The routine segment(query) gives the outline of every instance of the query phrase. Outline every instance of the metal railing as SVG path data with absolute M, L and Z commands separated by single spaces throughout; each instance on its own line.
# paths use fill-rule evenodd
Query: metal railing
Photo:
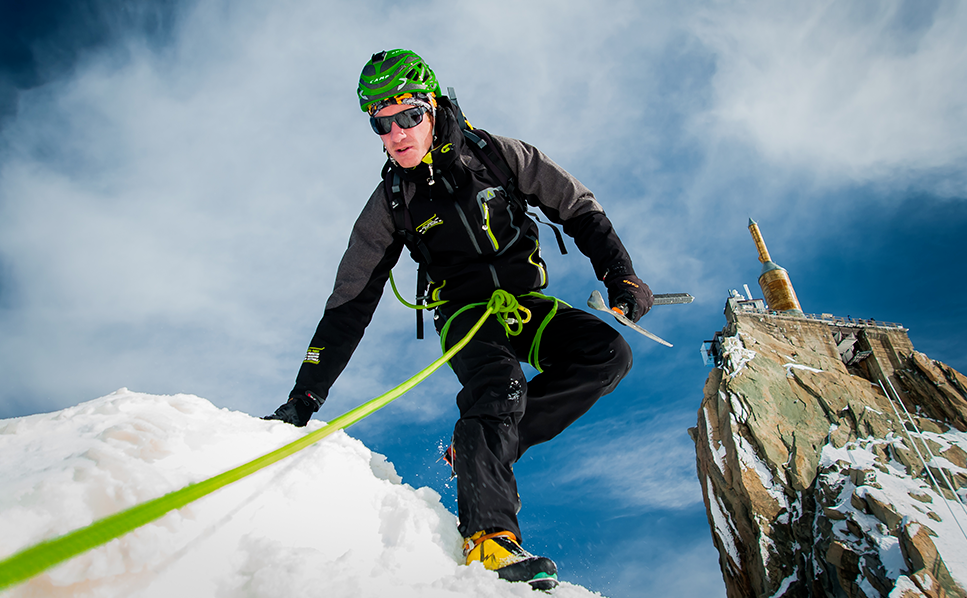
M 756 314 L 767 315 L 784 319 L 792 319 L 817 321 L 838 326 L 859 327 L 871 327 L 906 330 L 902 324 L 891 322 L 878 321 L 874 319 L 864 319 L 834 316 L 830 314 L 793 314 L 771 310 L 743 306 L 741 302 L 737 302 L 739 308 L 734 312 L 737 314 Z

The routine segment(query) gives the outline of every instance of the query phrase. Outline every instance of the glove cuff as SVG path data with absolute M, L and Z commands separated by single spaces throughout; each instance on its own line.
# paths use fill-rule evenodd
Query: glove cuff
M 601 280 L 606 283 L 612 279 L 620 277 L 635 276 L 634 270 L 631 265 L 624 262 L 616 262 L 607 268 L 601 276 Z
M 301 402 L 311 409 L 313 413 L 317 412 L 325 402 L 325 399 L 310 391 L 303 391 L 299 392 L 295 392 L 289 396 L 289 401 L 297 400 Z

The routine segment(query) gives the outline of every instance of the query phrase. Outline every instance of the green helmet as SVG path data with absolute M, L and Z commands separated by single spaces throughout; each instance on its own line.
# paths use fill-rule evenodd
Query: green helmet
M 433 72 L 420 56 L 411 51 L 403 49 L 375 53 L 361 72 L 357 93 L 362 111 L 366 112 L 377 102 L 409 93 L 433 93 L 437 98 L 442 95 L 440 86 Z

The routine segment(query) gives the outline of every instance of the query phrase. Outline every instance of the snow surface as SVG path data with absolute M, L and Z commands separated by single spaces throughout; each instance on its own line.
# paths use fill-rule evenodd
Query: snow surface
M 455 516 L 446 510 L 435 491 L 403 484 L 391 463 L 341 431 L 284 460 L 105 545 L 66 562 L 0 595 L 4 598 L 35 596 L 281 598 L 308 596 L 347 597 L 535 597 L 527 584 L 509 584 L 478 565 L 464 566 Z M 156 396 L 125 390 L 57 412 L 0 421 L 0 559 L 42 540 L 61 535 L 128 507 L 210 477 L 276 449 L 323 425 L 316 420 L 303 430 L 220 408 L 192 395 Z M 587 598 L 601 595 L 564 582 L 553 594 L 560 598 Z
M 793 377 L 792 370 L 796 369 L 808 371 L 814 373 L 822 373 L 823 370 L 811 367 L 793 362 L 788 362 L 782 365 L 786 369 L 787 377 Z
M 891 435 L 886 440 L 865 439 L 850 443 L 838 449 L 831 444 L 824 445 L 820 466 L 828 484 L 842 487 L 836 510 L 850 516 L 865 532 L 874 543 L 887 574 L 892 579 L 902 579 L 903 561 L 898 541 L 877 518 L 858 510 L 851 503 L 850 497 L 854 492 L 861 497 L 872 496 L 905 516 L 904 521 L 926 526 L 933 532 L 932 539 L 952 576 L 963 588 L 967 586 L 967 513 L 960 502 L 947 499 L 932 489 L 926 480 L 909 477 L 903 465 L 894 461 L 887 464 L 887 472 L 875 467 L 876 456 L 872 451 L 873 446 L 879 444 L 903 444 L 903 440 Z M 858 488 L 850 480 L 848 468 L 837 473 L 834 465 L 838 462 L 866 472 L 866 484 Z M 931 435 L 937 439 L 948 443 L 954 441 L 967 447 L 967 435 L 953 430 L 943 435 Z M 852 535 L 844 521 L 836 521 L 833 527 L 834 535 L 846 543 Z M 927 503 L 914 499 L 915 495 L 929 498 Z M 931 511 L 939 521 L 928 516 Z
M 711 478 L 705 477 L 706 491 L 709 498 L 708 503 L 713 522 L 713 529 L 730 558 L 729 566 L 733 569 L 741 566 L 740 556 L 736 541 L 736 528 L 727 509 L 722 505 L 718 496 L 713 490 Z
M 762 486 L 775 501 L 783 508 L 788 510 L 789 504 L 782 486 L 775 483 L 772 471 L 757 455 L 756 450 L 749 441 L 740 434 L 734 433 L 733 438 L 738 458 L 744 468 L 755 472 L 759 478 Z
M 703 418 L 706 425 L 706 436 L 709 450 L 720 473 L 725 477 L 726 471 L 725 460 L 727 453 L 726 447 L 721 445 L 716 447 L 715 433 L 712 426 L 708 411 L 707 406 L 703 406 L 704 416 Z M 718 394 L 722 395 L 721 390 Z
M 789 587 L 798 580 L 798 573 L 794 572 L 793 574 L 785 578 L 781 583 L 778 589 L 774 592 L 770 598 L 780 598 L 785 595 L 786 591 L 788 591 Z

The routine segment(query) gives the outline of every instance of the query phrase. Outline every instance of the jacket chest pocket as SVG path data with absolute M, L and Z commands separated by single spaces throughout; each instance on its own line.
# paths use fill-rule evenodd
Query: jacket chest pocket
M 417 201 L 409 206 L 414 231 L 419 235 L 433 255 L 434 262 L 441 264 L 452 264 L 467 260 L 500 256 L 521 238 L 520 214 L 501 186 L 475 178 L 455 194 L 436 197 L 431 201 Z
M 502 186 L 484 188 L 477 193 L 475 199 L 476 217 L 479 219 L 477 223 L 482 235 L 482 244 L 487 247 L 487 253 L 501 254 L 518 240 L 521 233 L 520 228 L 515 222 L 512 206 Z

